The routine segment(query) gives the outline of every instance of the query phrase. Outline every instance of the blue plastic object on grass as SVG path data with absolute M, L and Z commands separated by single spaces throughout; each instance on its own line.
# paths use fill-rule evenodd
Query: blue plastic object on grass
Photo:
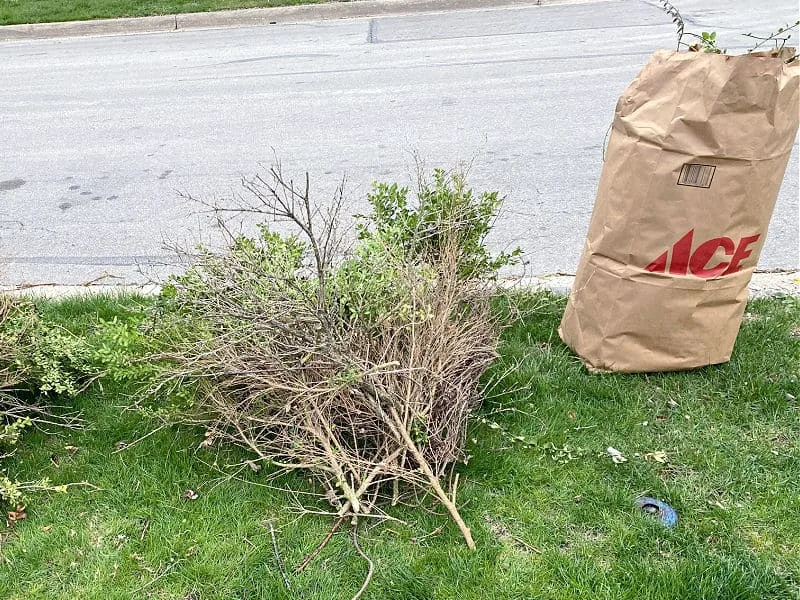
M 677 524 L 678 518 L 676 511 L 669 505 L 657 499 L 650 497 L 640 497 L 636 499 L 636 506 L 642 511 L 656 517 L 667 527 L 673 527 Z

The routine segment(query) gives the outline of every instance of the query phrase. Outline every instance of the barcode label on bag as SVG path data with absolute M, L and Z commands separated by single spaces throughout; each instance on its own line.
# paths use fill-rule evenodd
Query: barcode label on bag
M 683 165 L 678 181 L 678 185 L 706 188 L 710 188 L 716 167 L 712 165 L 708 165 L 688 163 Z

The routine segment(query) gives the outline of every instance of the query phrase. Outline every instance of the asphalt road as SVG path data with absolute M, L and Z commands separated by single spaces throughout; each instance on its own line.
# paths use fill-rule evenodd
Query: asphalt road
M 508 198 L 492 242 L 497 249 L 517 245 L 525 249 L 531 274 L 575 271 L 590 214 L 602 161 L 602 145 L 618 96 L 655 49 L 674 46 L 674 27 L 652 0 L 614 0 L 579 4 L 501 8 L 241 28 L 0 43 L 0 247 L 2 283 L 82 283 L 107 274 L 106 283 L 134 283 L 161 271 L 152 266 L 172 261 L 163 241 L 186 243 L 216 239 L 210 218 L 178 191 L 210 200 L 239 192 L 239 177 L 250 175 L 277 156 L 288 174 L 310 173 L 316 197 L 325 201 L 343 175 L 347 175 L 348 212 L 361 212 L 372 180 L 413 183 L 415 152 L 430 167 L 470 162 L 473 187 L 498 190 Z M 682 0 L 679 5 L 691 30 L 716 30 L 722 45 L 732 50 L 748 47 L 740 32 L 765 32 L 798 17 L 795 1 Z M 796 144 L 759 266 L 763 269 L 799 267 L 798 165 Z

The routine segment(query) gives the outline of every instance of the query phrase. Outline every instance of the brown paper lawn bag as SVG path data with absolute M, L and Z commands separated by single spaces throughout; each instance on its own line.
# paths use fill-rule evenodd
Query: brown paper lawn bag
M 785 48 L 779 56 L 768 53 L 734 56 L 689 52 L 657 51 L 619 99 L 585 246 L 559 333 L 590 369 L 629 372 L 679 370 L 726 362 L 730 357 L 747 300 L 747 287 L 758 259 L 798 127 L 800 67 L 797 61 L 787 65 Z

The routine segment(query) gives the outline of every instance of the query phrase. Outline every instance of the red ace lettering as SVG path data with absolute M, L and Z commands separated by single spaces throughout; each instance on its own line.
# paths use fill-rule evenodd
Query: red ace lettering
M 753 252 L 748 247 L 756 242 L 760 238 L 760 234 L 755 234 L 757 235 L 743 237 L 737 247 L 728 267 L 723 274 L 724 275 L 734 273 L 740 270 L 740 262 L 750 256 Z
M 738 272 L 741 268 L 741 262 L 752 254 L 750 247 L 760 238 L 760 234 L 742 237 L 737 244 L 730 237 L 718 237 L 703 242 L 693 248 L 694 228 L 674 243 L 671 251 L 667 250 L 659 256 L 645 268 L 648 272 L 659 273 L 669 273 L 673 275 L 686 275 L 690 273 L 695 276 L 702 278 L 711 278 Z M 730 260 L 722 260 L 712 263 L 713 256 L 720 250 Z
M 679 275 L 686 275 L 689 263 L 694 230 L 690 230 L 689 232 L 674 244 L 673 248 L 671 265 L 669 270 L 670 274 Z
M 730 238 L 724 237 L 714 238 L 703 243 L 694 251 L 689 262 L 689 267 L 692 274 L 702 278 L 709 278 L 717 276 L 723 273 L 730 266 L 730 262 L 720 262 L 715 266 L 709 268 L 709 262 L 716 252 L 718 248 L 722 247 L 725 255 L 733 255 L 735 250 L 734 242 Z

